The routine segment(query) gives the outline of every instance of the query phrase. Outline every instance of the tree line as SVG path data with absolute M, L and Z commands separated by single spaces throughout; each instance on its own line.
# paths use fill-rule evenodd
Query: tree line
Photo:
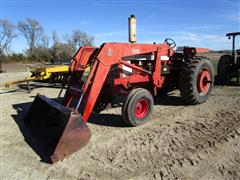
M 0 19 L 0 24 L 1 28 L 0 35 L 0 52 L 1 60 L 8 62 L 16 61 L 29 62 L 37 61 L 39 62 L 55 60 L 66 60 L 71 58 L 76 52 L 79 47 L 84 46 L 92 46 L 94 43 L 94 37 L 89 35 L 85 32 L 83 32 L 79 29 L 73 30 L 72 34 L 68 35 L 68 34 L 65 35 L 63 40 L 59 36 L 55 30 L 50 36 L 45 32 L 43 26 L 36 20 L 28 17 L 25 21 L 20 21 L 15 25 L 8 20 Z M 26 51 L 22 53 L 17 53 L 15 52 L 11 53 L 11 44 L 17 36 L 23 36 L 27 43 Z M 52 43 L 50 47 L 50 40 L 52 40 Z

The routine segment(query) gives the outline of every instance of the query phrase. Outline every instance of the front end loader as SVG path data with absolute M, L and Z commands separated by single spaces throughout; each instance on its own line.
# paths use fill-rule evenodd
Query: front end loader
M 167 38 L 162 44 L 114 43 L 105 43 L 98 47 L 86 46 L 79 49 L 73 58 L 69 71 L 70 75 L 70 79 L 62 101 L 57 101 L 50 99 L 43 95 L 38 94 L 31 106 L 24 120 L 26 125 L 33 137 L 47 149 L 48 155 L 53 163 L 63 159 L 67 156 L 84 146 L 89 140 L 91 136 L 91 132 L 87 125 L 91 113 L 97 113 L 104 109 L 109 102 L 113 102 L 116 97 L 123 97 L 121 102 L 123 119 L 128 126 L 139 126 L 149 122 L 152 118 L 152 114 L 154 106 L 154 96 L 160 95 L 160 90 L 172 90 L 178 88 L 186 104 L 197 104 L 205 102 L 208 98 L 211 92 L 213 84 L 213 69 L 212 65 L 208 59 L 203 57 L 197 56 L 197 48 L 185 47 L 181 53 L 173 51 L 176 44 L 172 39 Z M 62 89 L 58 97 L 62 97 Z

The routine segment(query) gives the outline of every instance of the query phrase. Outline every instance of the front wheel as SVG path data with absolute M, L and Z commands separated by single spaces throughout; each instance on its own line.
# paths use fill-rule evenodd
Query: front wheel
M 122 112 L 123 117 L 126 123 L 131 126 L 139 126 L 151 120 L 152 116 L 153 108 L 154 101 L 152 96 L 150 92 L 145 89 L 141 88 L 139 88 L 131 91 L 127 97 L 126 100 L 123 105 Z

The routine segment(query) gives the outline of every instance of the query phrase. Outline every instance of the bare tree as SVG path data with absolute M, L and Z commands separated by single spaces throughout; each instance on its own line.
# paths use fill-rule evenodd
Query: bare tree
M 1 28 L 0 33 L 0 55 L 3 55 L 4 51 L 6 51 L 12 39 L 16 37 L 17 36 L 15 32 L 13 31 L 15 31 L 15 27 L 12 23 L 7 20 L 0 20 L 0 24 Z
M 52 34 L 53 45 L 52 46 L 52 55 L 55 60 L 61 60 L 70 59 L 75 53 L 76 49 L 72 40 L 72 37 L 67 34 L 65 34 L 63 38 L 64 40 L 64 42 L 60 41 L 60 39 L 56 31 L 53 31 Z
M 67 43 L 59 43 L 55 48 L 55 59 L 60 60 L 61 60 L 72 59 L 70 58 L 74 55 L 75 51 L 75 48 L 71 45 Z
M 59 43 L 59 38 L 57 32 L 54 30 L 52 33 L 53 46 L 55 44 L 57 44 Z
M 18 29 L 23 35 L 26 39 L 29 46 L 29 51 L 31 56 L 32 55 L 34 51 L 34 49 L 36 45 L 39 40 L 42 40 L 43 32 L 43 28 L 39 23 L 39 22 L 33 19 L 29 18 L 27 18 L 26 21 L 20 21 L 18 24 Z
M 94 43 L 94 37 L 92 36 L 87 35 L 87 34 L 88 33 L 84 32 L 81 31 L 77 29 L 73 31 L 72 38 L 74 44 L 76 48 L 78 48 L 82 46 L 92 46 Z
M 41 46 L 45 47 L 46 48 L 50 47 L 49 46 L 49 36 L 48 35 L 44 33 L 42 36 L 42 40 L 40 41 L 42 41 Z
M 77 51 L 78 47 L 77 48 L 73 40 L 72 35 L 65 34 L 64 36 L 65 42 L 66 40 L 66 44 L 70 49 L 71 47 L 71 49 L 73 53 L 74 55 L 76 51 Z
M 59 39 L 57 32 L 54 30 L 52 33 L 52 38 L 53 42 L 52 51 L 53 58 L 56 59 L 57 57 L 57 50 L 58 48 L 57 47 L 60 42 Z
M 93 42 L 94 38 L 90 36 L 89 36 L 84 32 L 79 31 L 81 30 L 75 30 L 72 35 L 65 34 L 63 38 L 64 39 L 63 43 L 62 40 L 61 42 L 58 35 L 56 31 L 53 31 L 52 34 L 53 45 L 52 46 L 52 55 L 55 60 L 68 59 L 70 59 L 75 53 L 77 49 L 81 46 L 88 46 L 93 45 Z

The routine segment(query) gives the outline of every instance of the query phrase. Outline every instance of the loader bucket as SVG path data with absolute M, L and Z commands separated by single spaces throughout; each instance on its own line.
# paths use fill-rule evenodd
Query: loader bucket
M 34 139 L 43 149 L 45 156 L 49 157 L 51 162 L 53 163 L 62 159 L 83 147 L 90 140 L 91 133 L 87 125 L 83 120 L 81 116 L 78 112 L 69 109 L 60 104 L 55 101 L 50 99 L 45 96 L 38 94 L 35 98 L 24 120 L 25 124 L 31 135 Z

